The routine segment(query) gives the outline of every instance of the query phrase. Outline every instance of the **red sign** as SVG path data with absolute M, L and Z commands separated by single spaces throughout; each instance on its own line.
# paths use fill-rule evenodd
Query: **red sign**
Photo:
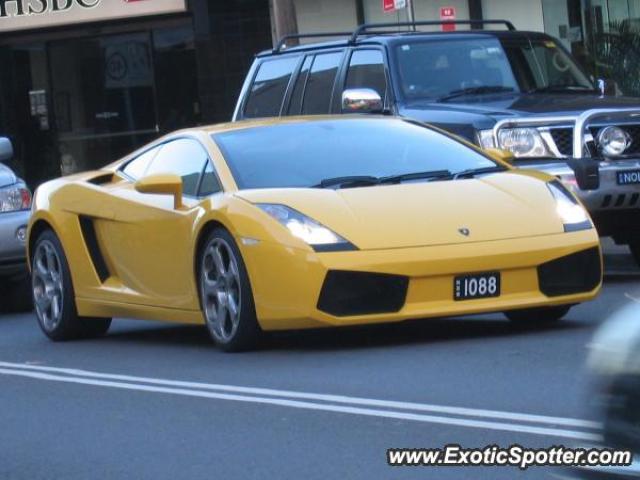
M 440 7 L 440 20 L 446 21 L 447 20 L 456 20 L 456 12 L 455 7 Z M 455 24 L 451 23 L 442 23 L 442 31 L 455 31 Z
M 395 4 L 394 0 L 383 0 L 383 11 L 386 12 L 390 12 L 395 11 Z

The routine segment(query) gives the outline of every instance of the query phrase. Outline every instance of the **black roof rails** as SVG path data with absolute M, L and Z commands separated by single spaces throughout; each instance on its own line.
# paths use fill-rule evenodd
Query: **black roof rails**
M 434 21 L 421 21 L 411 22 L 389 23 L 383 23 L 363 24 L 356 29 L 351 36 L 350 43 L 354 44 L 357 40 L 359 36 L 364 34 L 371 29 L 403 27 L 430 26 L 436 26 L 448 24 L 461 25 L 469 25 L 504 24 L 508 30 L 512 31 L 516 30 L 515 26 L 509 21 L 505 20 L 436 20 Z
M 289 34 L 281 37 L 279 41 L 273 50 L 273 53 L 279 53 L 285 48 L 288 41 L 293 39 L 314 38 L 343 37 L 349 37 L 349 44 L 354 44 L 357 40 L 359 36 L 366 34 L 369 30 L 383 28 L 389 28 L 393 29 L 401 27 L 432 26 L 437 26 L 445 24 L 466 25 L 504 24 L 508 30 L 512 31 L 516 30 L 515 26 L 509 21 L 505 20 L 436 20 L 434 21 L 401 22 L 397 23 L 376 23 L 360 25 L 354 32 L 325 32 L 298 34 Z M 371 32 L 374 33 L 384 34 L 397 33 L 395 30 L 380 32 Z
M 319 33 L 293 34 L 289 34 L 284 36 L 280 38 L 279 42 L 273 50 L 273 53 L 279 53 L 285 48 L 287 43 L 289 40 L 307 38 L 337 37 L 350 37 L 352 34 L 352 32 L 321 32 Z

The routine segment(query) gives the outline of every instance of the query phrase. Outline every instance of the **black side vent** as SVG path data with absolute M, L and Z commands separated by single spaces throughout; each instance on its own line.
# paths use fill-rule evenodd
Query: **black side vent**
M 113 181 L 113 173 L 106 173 L 90 178 L 87 182 L 96 185 L 101 185 L 105 184 L 110 183 Z
M 540 289 L 547 297 L 552 297 L 590 292 L 600 284 L 602 277 L 601 261 L 599 249 L 596 247 L 575 253 L 550 261 L 539 266 L 538 271 Z
M 99 246 L 93 220 L 89 217 L 83 216 L 79 216 L 79 221 L 84 241 L 92 261 L 95 270 L 101 282 L 103 283 L 111 276 Z

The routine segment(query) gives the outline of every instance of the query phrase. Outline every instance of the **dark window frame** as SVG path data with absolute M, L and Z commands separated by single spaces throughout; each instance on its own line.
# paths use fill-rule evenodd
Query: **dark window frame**
M 128 160 L 115 171 L 123 178 L 133 184 L 139 180 L 132 177 L 123 170 L 131 163 L 146 153 L 154 149 L 158 149 L 158 154 L 163 146 L 174 141 L 187 139 L 196 142 L 204 152 L 206 156 L 206 160 L 201 171 L 197 182 L 196 195 L 190 195 L 183 193 L 183 197 L 191 199 L 202 199 L 220 193 L 226 192 L 223 182 L 221 180 L 214 163 L 207 149 L 200 140 L 195 137 L 188 135 L 179 135 L 148 146 L 134 157 Z M 220 189 L 219 191 L 206 195 L 200 195 L 204 173 L 208 164 L 212 167 L 215 176 Z

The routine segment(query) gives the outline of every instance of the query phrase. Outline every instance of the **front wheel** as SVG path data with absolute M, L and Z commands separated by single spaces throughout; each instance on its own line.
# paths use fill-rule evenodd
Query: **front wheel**
M 231 352 L 247 350 L 255 346 L 261 333 L 256 314 L 252 291 L 245 265 L 240 252 L 232 236 L 224 228 L 216 228 L 208 236 L 200 253 L 199 264 L 199 284 L 201 304 L 208 330 L 215 342 L 225 351 Z
M 518 310 L 508 311 L 503 314 L 511 321 L 518 324 L 546 324 L 558 322 L 560 320 L 568 313 L 571 308 L 570 304 L 565 306 L 551 307 L 546 307 Z
M 59 341 L 100 336 L 105 334 L 111 325 L 111 318 L 91 318 L 78 316 L 75 301 L 75 296 L 68 264 L 61 243 L 52 230 L 46 230 L 37 239 L 34 245 L 32 257 L 32 286 L 33 300 L 39 325 L 43 332 L 52 340 Z

